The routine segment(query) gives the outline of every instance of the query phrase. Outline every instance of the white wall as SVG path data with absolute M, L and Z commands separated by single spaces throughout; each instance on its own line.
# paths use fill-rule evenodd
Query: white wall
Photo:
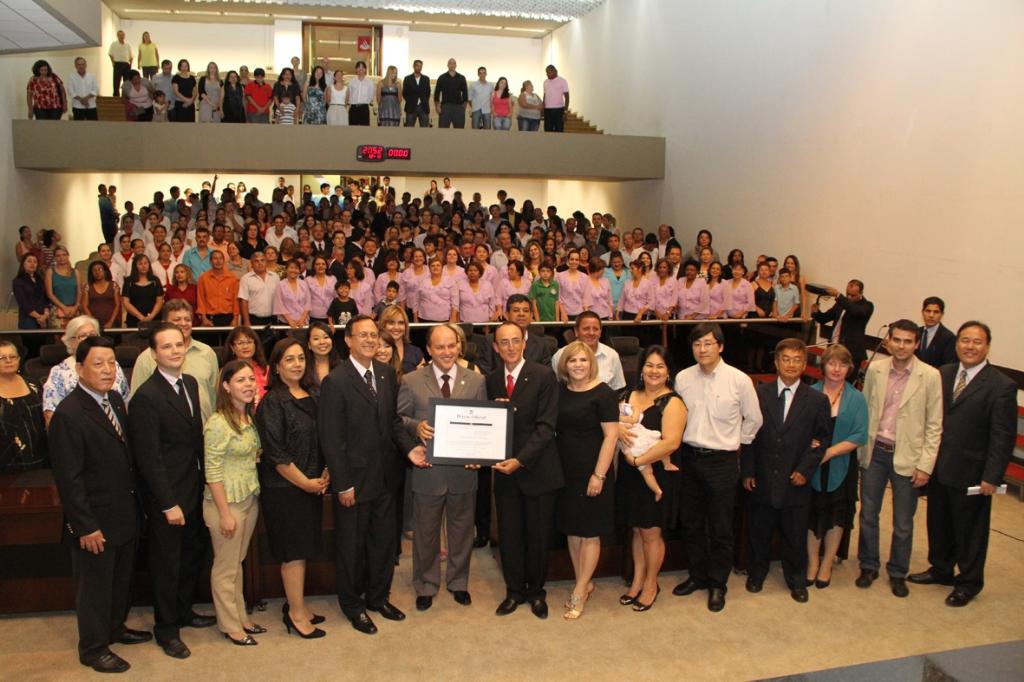
M 420 59 L 424 62 L 423 71 L 434 79 L 447 70 L 447 60 L 454 57 L 458 64 L 458 71 L 466 76 L 468 81 L 475 80 L 478 67 L 485 66 L 488 72 L 488 80 L 493 83 L 501 76 L 505 76 L 513 93 L 518 94 L 522 81 L 529 79 L 538 85 L 544 77 L 542 54 L 543 44 L 540 38 L 531 38 L 408 31 L 408 54 L 406 63 L 387 62 L 388 56 L 384 54 L 384 67 L 393 64 L 398 67 L 401 76 L 411 73 L 412 60 Z
M 209 61 L 216 62 L 222 74 L 238 69 L 242 65 L 247 65 L 251 71 L 257 67 L 276 70 L 288 64 L 287 59 L 279 65 L 275 59 L 275 36 L 274 27 L 270 25 L 236 24 L 138 20 L 124 20 L 119 22 L 126 35 L 126 41 L 131 44 L 137 60 L 138 48 L 143 32 L 148 31 L 152 40 L 157 46 L 161 60 L 170 59 L 176 66 L 179 59 L 188 59 L 193 72 L 204 72 Z
M 268 28 L 272 39 L 274 72 L 286 67 L 290 67 L 292 57 L 303 59 L 302 38 L 302 20 L 275 20 L 274 25 Z
M 667 174 L 660 200 L 660 219 L 678 226 L 688 243 L 701 226 L 714 230 L 719 251 L 738 245 L 751 259 L 761 252 L 799 253 L 808 277 L 840 287 L 851 277 L 862 278 L 877 309 L 868 331 L 899 317 L 918 319 L 921 299 L 930 294 L 944 297 L 950 327 L 977 316 L 994 327 L 993 360 L 1024 368 L 1024 321 L 1015 308 L 1024 288 L 1021 188 L 1024 184 L 1024 130 L 1019 113 L 1024 109 L 1023 46 L 1024 4 L 1005 1 L 979 4 L 960 0 L 926 0 L 795 3 L 787 1 L 608 0 L 593 11 L 553 33 L 543 52 L 570 81 L 573 107 L 608 133 L 665 135 L 667 144 Z

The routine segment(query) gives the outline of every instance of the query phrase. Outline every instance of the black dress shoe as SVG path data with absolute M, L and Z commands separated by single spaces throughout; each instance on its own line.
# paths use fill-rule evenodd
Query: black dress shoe
M 415 606 L 418 611 L 425 611 L 431 608 L 433 599 L 432 596 L 417 596 L 415 602 Z
M 819 589 L 824 589 L 830 586 L 831 578 L 829 580 L 825 581 L 816 578 L 813 582 L 814 586 Z
M 173 658 L 184 659 L 189 657 L 191 653 L 188 647 L 179 638 L 174 638 L 162 642 L 158 642 L 165 654 Z
M 720 588 L 709 588 L 708 603 L 708 609 L 712 612 L 719 612 L 724 609 L 726 600 L 725 597 L 725 590 Z
M 503 616 L 513 613 L 521 602 L 520 602 L 513 598 L 507 598 L 500 603 L 496 610 L 496 615 Z
M 906 580 L 903 578 L 890 578 L 890 586 L 893 595 L 900 598 L 906 598 L 909 594 L 909 590 L 906 584 Z
M 531 612 L 538 618 L 545 619 L 548 617 L 548 607 L 544 599 L 534 599 L 530 601 Z
M 858 577 L 855 581 L 855 585 L 860 588 L 868 589 L 879 576 L 878 571 L 869 569 L 862 569 Z
M 361 612 L 356 616 L 349 619 L 354 629 L 365 634 L 373 634 L 377 633 L 377 628 L 370 618 L 365 612 Z
M 81 663 L 101 673 L 122 673 L 130 670 L 130 664 L 119 656 L 109 651 L 95 657 L 87 659 L 82 659 Z
M 393 621 L 403 621 L 407 616 L 400 610 L 388 601 L 386 601 L 382 604 L 377 606 L 367 606 L 367 610 L 372 611 L 377 613 L 386 619 Z
M 676 596 L 685 596 L 699 590 L 706 589 L 706 585 L 702 584 L 691 577 L 676 586 L 671 593 Z
M 191 616 L 181 623 L 181 626 L 186 627 L 201 628 L 210 627 L 216 624 L 217 621 L 215 616 L 203 615 L 192 613 Z
M 464 590 L 453 590 L 455 591 L 450 591 L 455 601 L 459 604 L 463 606 L 467 606 L 471 605 L 472 601 L 471 596 L 469 592 Z
M 127 628 L 123 628 L 112 636 L 113 642 L 128 645 L 137 644 L 147 642 L 153 638 L 151 633 L 146 631 L 135 630 Z
M 952 578 L 944 578 L 933 573 L 931 569 L 923 572 L 910 574 L 906 577 L 908 581 L 915 584 L 926 585 L 936 584 L 950 586 L 954 584 Z
M 745 586 L 747 591 L 751 593 L 760 593 L 763 588 L 763 581 L 758 581 L 751 577 L 748 577 Z
M 481 548 L 486 547 L 489 543 L 489 539 L 485 537 L 481 536 L 476 536 L 474 539 L 472 544 L 473 548 Z
M 973 598 L 973 596 L 967 593 L 957 590 L 955 590 L 949 594 L 945 600 L 945 605 L 952 607 L 965 607 Z
M 799 603 L 806 603 L 809 598 L 808 592 L 806 587 L 800 587 L 791 590 L 791 596 L 793 600 Z

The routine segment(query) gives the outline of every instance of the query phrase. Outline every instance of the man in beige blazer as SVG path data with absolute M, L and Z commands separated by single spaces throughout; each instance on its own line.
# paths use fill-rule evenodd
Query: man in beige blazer
M 411 474 L 413 535 L 413 585 L 417 595 L 416 606 L 421 612 L 429 609 L 440 585 L 441 521 L 446 518 L 448 551 L 446 585 L 457 603 L 468 606 L 471 602 L 468 586 L 469 565 L 474 535 L 474 518 L 478 475 L 476 466 L 430 465 L 423 459 L 412 460 L 415 467 Z M 427 348 L 431 357 L 430 363 L 403 377 L 398 399 L 398 411 L 410 433 L 425 441 L 433 437 L 431 399 L 446 398 L 468 400 L 487 400 L 484 376 L 456 364 L 461 346 L 453 324 L 444 323 L 430 328 L 427 339 Z
M 892 484 L 893 526 L 889 560 L 886 566 L 892 592 L 896 597 L 906 597 L 909 593 L 906 583 L 913 540 L 913 524 L 919 489 L 927 483 L 934 467 L 941 438 L 943 406 L 940 371 L 916 358 L 915 354 L 919 341 L 919 329 L 913 321 L 902 319 L 890 325 L 887 341 L 890 357 L 872 363 L 867 371 L 864 392 L 869 411 L 869 437 L 866 445 L 859 447 L 858 456 L 862 479 L 858 557 L 861 571 L 855 585 L 867 589 L 879 576 L 880 562 L 879 539 L 879 515 L 887 481 Z

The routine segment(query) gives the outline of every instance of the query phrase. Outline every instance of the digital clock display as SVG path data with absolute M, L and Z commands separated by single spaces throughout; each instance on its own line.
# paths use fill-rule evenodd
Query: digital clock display
M 356 157 L 357 161 L 371 162 L 380 162 L 386 159 L 391 160 L 411 160 L 411 148 L 403 147 L 387 147 L 380 145 L 358 145 L 356 152 Z

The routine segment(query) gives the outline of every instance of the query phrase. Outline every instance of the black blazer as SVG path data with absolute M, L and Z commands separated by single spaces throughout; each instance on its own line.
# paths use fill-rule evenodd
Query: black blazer
M 510 456 L 519 460 L 523 466 L 512 475 L 496 473 L 494 487 L 496 495 L 510 491 L 514 485 L 524 494 L 534 496 L 560 489 L 564 484 L 563 473 L 554 438 L 558 412 L 558 383 L 550 367 L 526 360 L 521 370 L 510 401 L 514 409 L 513 426 L 513 451 Z M 486 379 L 488 399 L 507 398 L 505 367 L 499 359 L 497 367 Z
M 397 384 L 395 372 L 391 367 L 374 360 L 372 369 L 375 376 L 376 398 L 370 391 L 363 377 L 358 374 L 351 361 L 346 359 L 338 364 L 322 382 L 317 423 L 320 446 L 330 473 L 332 490 L 337 493 L 355 487 L 356 504 L 374 500 L 383 493 L 395 490 L 403 483 L 408 454 L 418 443 L 405 429 L 397 410 Z
M 824 394 L 811 388 L 802 382 L 798 382 L 785 423 L 782 423 L 778 405 L 778 383 L 774 380 L 758 385 L 757 393 L 764 421 L 751 445 L 742 447 L 741 470 L 743 478 L 755 477 L 756 486 L 752 493 L 756 500 L 777 509 L 809 504 L 811 490 L 810 480 L 831 442 L 830 405 Z M 802 486 L 794 486 L 789 477 L 794 471 L 799 472 L 808 482 Z M 821 443 L 817 448 L 810 445 L 814 438 Z
M 865 334 L 866 327 L 873 313 L 874 308 L 873 303 L 863 298 L 859 301 L 852 302 L 843 295 L 839 295 L 834 306 L 827 311 L 812 314 L 813 319 L 821 325 L 835 324 L 844 310 L 845 314 L 839 340 L 850 351 L 854 361 L 854 372 L 859 371 L 862 362 L 867 358 Z M 831 337 L 831 328 L 821 330 L 824 336 Z
M 537 325 L 528 327 L 527 340 L 523 356 L 528 360 L 550 368 L 553 355 L 550 344 L 542 326 Z M 477 363 L 485 373 L 489 373 L 493 369 L 499 366 L 502 361 L 493 348 L 494 333 L 486 335 L 485 348 L 478 348 L 478 356 Z M 554 346 L 557 348 L 557 341 Z
M 408 113 L 416 113 L 419 107 L 423 110 L 429 111 L 429 107 L 431 91 L 430 79 L 425 75 L 421 73 L 419 85 L 417 87 L 414 75 L 409 73 L 403 80 L 402 95 L 405 102 L 404 107 L 404 111 Z
M 261 401 L 255 415 L 255 423 L 260 436 L 261 452 L 259 471 L 261 487 L 289 487 L 293 485 L 277 471 L 277 466 L 293 464 L 309 478 L 316 478 L 321 475 L 324 465 L 317 438 L 317 402 L 314 395 L 307 400 L 300 400 L 293 397 L 287 387 L 283 385 L 267 392 Z
M 132 397 L 127 431 L 139 474 L 142 497 L 151 513 L 165 511 L 178 504 L 186 514 L 193 511 L 201 504 L 203 484 L 204 441 L 197 380 L 193 377 L 183 373 L 182 378 L 193 408 L 191 414 L 185 409 L 175 389 L 157 369 L 137 390 Z
M 944 406 L 942 438 L 933 474 L 941 484 L 962 489 L 977 485 L 982 481 L 997 485 L 1002 483 L 1006 467 L 1013 452 L 1016 438 L 1017 416 L 1016 385 L 1011 379 L 990 364 L 981 369 L 954 402 L 951 398 L 960 367 L 958 363 L 943 366 L 940 370 Z
M 956 351 L 956 335 L 944 325 L 940 323 L 936 331 L 935 336 L 927 348 L 924 348 L 925 329 L 922 325 L 919 329 L 919 336 L 921 343 L 916 353 L 918 358 L 924 362 L 934 367 L 939 368 L 946 364 L 958 362 Z
M 56 407 L 49 427 L 50 457 L 64 512 L 65 532 L 77 542 L 79 538 L 101 529 L 108 543 L 124 544 L 134 539 L 138 528 L 138 509 L 135 491 L 135 474 L 128 443 L 119 436 L 98 403 L 79 385 Z M 107 396 L 123 430 L 129 421 L 122 397 L 113 390 Z

